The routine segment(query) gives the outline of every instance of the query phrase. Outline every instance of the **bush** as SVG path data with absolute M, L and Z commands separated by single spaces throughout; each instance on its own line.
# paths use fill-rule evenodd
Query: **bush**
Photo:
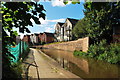
M 18 63 L 14 63 L 10 65 L 7 64 L 2 66 L 5 66 L 3 67 L 2 80 L 12 80 L 10 79 L 15 80 L 21 80 L 22 78 L 21 73 L 22 75 L 22 65 L 21 67 L 22 64 L 20 60 Z
M 111 43 L 109 46 L 106 42 L 106 40 L 102 40 L 102 41 L 99 42 L 101 43 L 97 43 L 90 46 L 87 53 L 85 55 L 84 52 L 79 51 L 75 51 L 74 54 L 74 55 L 79 56 L 86 56 L 94 58 L 98 60 L 103 60 L 110 63 L 115 64 L 120 64 L 120 44 L 115 43 Z
M 120 44 L 114 43 L 116 44 L 110 44 L 108 52 L 106 53 L 107 55 L 107 60 L 106 58 L 107 62 L 113 63 L 117 63 L 120 64 Z
M 97 43 L 90 46 L 88 50 L 88 52 L 92 58 L 93 57 L 98 56 L 102 53 L 104 53 L 105 49 L 106 51 L 106 47 L 107 43 L 106 45 L 106 40 L 102 40 L 99 44 L 97 41 Z M 93 55 L 93 56 L 92 57 L 92 55 Z
M 18 62 L 11 65 L 12 68 L 15 74 L 16 74 L 16 76 L 13 75 L 14 77 L 16 77 L 16 78 L 22 78 L 21 74 L 22 74 L 22 62 L 20 61 L 17 62 Z M 17 76 L 17 77 L 16 76 Z
M 74 54 L 76 56 L 83 56 L 87 55 L 87 53 L 80 51 L 74 51 L 73 55 Z

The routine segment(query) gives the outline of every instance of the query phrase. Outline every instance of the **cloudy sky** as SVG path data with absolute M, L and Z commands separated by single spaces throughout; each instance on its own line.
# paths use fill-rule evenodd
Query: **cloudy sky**
M 67 18 L 82 19 L 84 17 L 83 8 L 84 10 L 83 3 L 82 1 L 80 4 L 70 4 L 70 1 L 66 6 L 62 1 L 58 0 L 55 0 L 51 2 L 38 2 L 43 5 L 46 11 L 45 13 L 46 15 L 46 19 L 44 20 L 41 18 L 39 19 L 41 23 L 40 25 L 35 24 L 33 20 L 31 20 L 33 24 L 33 27 L 29 26 L 28 27 L 31 32 L 30 34 L 33 33 L 48 32 L 54 33 L 55 30 L 54 29 L 55 24 L 58 22 L 65 22 L 66 17 Z M 24 33 L 24 34 L 28 34 L 29 33 Z M 19 34 L 22 35 L 23 35 L 23 34 Z M 16 28 L 15 30 L 17 30 Z

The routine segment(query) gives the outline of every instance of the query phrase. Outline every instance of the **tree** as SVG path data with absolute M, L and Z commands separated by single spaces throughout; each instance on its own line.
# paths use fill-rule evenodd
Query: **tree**
M 89 22 L 85 20 L 85 18 L 84 18 L 80 20 L 79 20 L 75 26 L 72 31 L 74 36 L 78 39 L 79 38 L 86 37 L 87 33 L 88 35 L 88 30 L 87 30 L 89 26 Z
M 93 43 L 99 42 L 103 39 L 106 39 L 109 44 L 112 40 L 113 30 L 113 25 L 114 27 L 119 25 L 120 23 L 119 17 L 120 13 L 119 15 L 120 6 L 120 2 L 99 2 L 101 3 L 95 2 L 86 2 L 84 5 L 85 11 L 84 9 L 84 13 L 85 15 L 84 20 L 80 20 L 75 27 L 74 26 L 73 33 L 74 33 L 76 37 L 82 37 L 81 35 L 85 36 L 89 36 Z M 85 24 L 83 27 L 84 22 Z M 85 22 L 86 20 L 86 24 Z
M 90 38 L 94 40 L 94 42 L 98 42 L 103 39 L 106 39 L 108 43 L 112 40 L 113 28 L 113 26 L 118 26 L 120 23 L 119 18 L 120 2 L 102 2 L 104 3 L 100 2 L 102 3 L 94 2 L 86 2 L 84 5 L 85 10 L 84 11 L 85 15 L 85 19 L 89 22 L 91 23 L 89 23 L 90 25 L 88 31 L 89 34 L 88 35 Z
M 14 57 L 12 54 L 10 54 L 9 50 L 6 48 L 8 44 L 9 45 L 14 45 L 14 39 L 13 39 L 17 34 L 17 32 L 15 31 L 13 31 L 13 27 L 19 28 L 19 31 L 23 33 L 25 32 L 23 31 L 30 32 L 28 28 L 27 29 L 28 24 L 29 26 L 33 26 L 33 25 L 30 19 L 33 19 L 34 20 L 36 24 L 40 24 L 39 18 L 43 17 L 41 18 L 45 19 L 45 15 L 44 10 L 45 12 L 43 5 L 41 5 L 36 2 L 2 2 L 2 12 L 1 10 L 2 16 L 2 33 L 3 37 L 2 44 L 3 42 L 2 48 L 2 52 L 3 56 L 2 54 L 3 58 L 2 57 L 3 61 L 2 59 L 3 63 L 3 77 L 1 78 L 13 78 L 12 74 L 14 77 L 17 77 L 19 76 L 15 76 L 14 74 L 14 73 L 12 70 L 9 57 L 11 56 Z M 10 34 L 9 36 L 7 33 L 8 31 Z M 10 72 L 11 74 L 12 75 L 10 75 Z M 15 6 L 16 5 L 18 6 Z

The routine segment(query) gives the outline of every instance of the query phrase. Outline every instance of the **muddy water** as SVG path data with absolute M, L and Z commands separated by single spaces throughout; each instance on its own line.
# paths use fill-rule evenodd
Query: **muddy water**
M 73 73 L 81 77 L 82 78 L 118 78 L 119 76 L 120 65 L 115 65 L 111 64 L 101 61 L 97 61 L 93 59 L 91 59 L 80 57 L 75 57 L 73 54 L 73 52 L 59 50 L 51 49 L 42 49 L 43 52 L 57 61 L 61 66 L 67 70 L 68 70 Z

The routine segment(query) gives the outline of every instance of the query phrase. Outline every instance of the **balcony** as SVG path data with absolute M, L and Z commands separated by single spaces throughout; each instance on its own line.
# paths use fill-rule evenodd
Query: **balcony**
M 70 29 L 66 29 L 66 31 L 73 31 Z

